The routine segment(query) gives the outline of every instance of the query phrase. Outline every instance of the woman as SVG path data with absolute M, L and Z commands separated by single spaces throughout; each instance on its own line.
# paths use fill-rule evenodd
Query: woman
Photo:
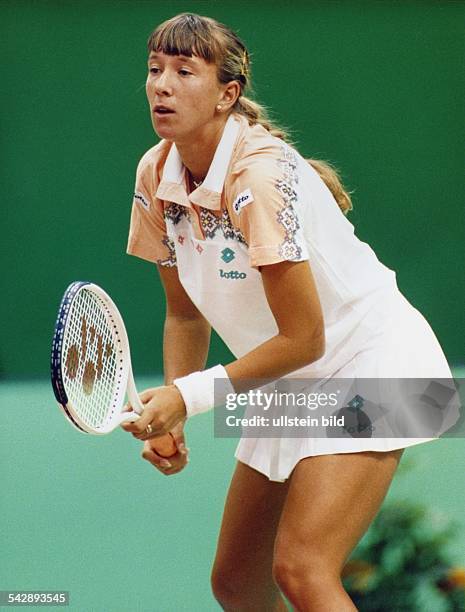
M 226 27 L 209 18 L 183 13 L 160 25 L 150 37 L 146 91 L 154 130 L 162 141 L 143 155 L 137 170 L 128 252 L 157 264 L 167 300 L 164 343 L 165 386 L 148 390 L 140 395 L 146 407 L 140 420 L 123 428 L 145 442 L 143 457 L 166 474 L 178 473 L 188 462 L 182 428 L 187 418 L 215 407 L 214 381 L 221 378 L 229 391 L 245 391 L 249 379 L 277 379 L 286 375 L 303 378 L 451 377 L 447 361 L 428 323 L 398 291 L 394 273 L 379 262 L 370 247 L 357 239 L 345 215 L 352 205 L 335 172 L 325 162 L 306 161 L 266 119 L 262 108 L 242 95 L 249 84 L 249 56 L 242 42 Z M 289 439 L 241 438 L 235 455 L 238 461 L 226 502 L 212 577 L 213 594 L 225 610 L 286 610 L 282 592 L 297 610 L 342 612 L 356 609 L 340 582 L 342 566 L 380 508 L 405 447 L 433 438 L 304 438 Z M 237 360 L 205 370 L 211 326 L 220 334 Z M 152 450 L 147 440 L 171 430 L 180 451 L 166 462 Z

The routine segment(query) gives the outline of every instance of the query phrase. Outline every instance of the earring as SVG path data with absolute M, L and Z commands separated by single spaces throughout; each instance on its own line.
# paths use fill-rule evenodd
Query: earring
M 222 106 L 218 104 L 216 107 L 217 111 L 220 111 L 222 107 L 220 107 Z

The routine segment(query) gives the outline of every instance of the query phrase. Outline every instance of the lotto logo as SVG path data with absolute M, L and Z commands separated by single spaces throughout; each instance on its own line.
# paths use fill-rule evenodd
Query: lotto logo
M 241 196 L 235 201 L 234 206 L 234 207 L 237 213 L 241 209 L 241 205 L 243 205 L 248 199 L 248 197 L 246 196 Z
M 150 207 L 149 203 L 142 193 L 138 192 L 135 192 L 134 195 L 134 199 L 141 204 L 144 208 L 148 210 Z
M 247 274 L 243 272 L 233 271 L 226 272 L 221 269 L 220 270 L 220 276 L 221 278 L 234 279 L 245 279 L 247 276 Z
M 233 208 L 235 212 L 239 215 L 243 207 L 250 203 L 254 201 L 253 196 L 250 189 L 246 189 L 246 190 L 240 193 L 236 198 L 233 203 Z
M 234 251 L 233 250 L 229 248 L 225 248 L 221 253 L 221 259 L 226 263 L 230 263 L 235 257 Z

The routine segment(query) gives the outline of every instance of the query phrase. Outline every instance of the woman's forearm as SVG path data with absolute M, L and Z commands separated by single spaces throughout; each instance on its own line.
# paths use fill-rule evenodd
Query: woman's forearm
M 277 379 L 321 358 L 324 353 L 324 337 L 309 337 L 291 338 L 278 334 L 235 361 L 228 364 L 225 368 L 236 392 L 246 391 L 253 387 L 249 384 L 249 379 Z
M 301 332 L 299 337 L 280 333 L 224 367 L 219 364 L 213 368 L 200 372 L 196 372 L 176 380 L 175 385 L 179 391 L 183 401 L 186 415 L 190 417 L 196 414 L 207 411 L 222 403 L 225 397 L 231 393 L 242 393 L 261 386 L 266 383 L 280 378 L 322 357 L 324 352 L 324 331 L 320 333 L 316 331 Z M 217 388 L 215 381 L 226 378 L 222 384 Z
M 226 370 L 237 392 L 245 391 L 252 387 L 246 382 L 251 379 L 266 379 L 275 380 L 318 360 L 325 354 L 325 324 L 316 286 L 308 262 L 303 261 L 298 263 L 286 262 L 261 267 L 261 271 L 264 289 L 278 328 L 278 333 L 235 361 L 226 366 Z
M 163 353 L 164 369 L 164 378 L 165 384 L 171 384 L 175 378 L 187 375 L 192 372 L 204 369 L 207 359 L 210 341 L 211 327 L 204 318 L 198 317 L 192 318 L 167 315 L 164 327 Z

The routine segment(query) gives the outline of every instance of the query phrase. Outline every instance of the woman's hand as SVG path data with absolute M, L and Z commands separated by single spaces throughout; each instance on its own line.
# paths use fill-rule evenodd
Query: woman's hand
M 150 444 L 150 441 L 145 441 L 142 453 L 142 457 L 165 475 L 171 475 L 180 472 L 186 466 L 189 461 L 188 455 L 189 449 L 185 447 L 184 429 L 184 422 L 181 422 L 172 429 L 170 433 L 172 434 L 178 450 L 176 454 L 168 458 L 164 458 L 158 455 L 153 449 Z
M 187 417 L 184 401 L 181 394 L 175 385 L 169 385 L 145 390 L 139 396 L 144 405 L 144 409 L 141 416 L 135 422 L 125 422 L 121 425 L 124 430 L 130 433 L 138 439 L 145 441 L 166 434 L 175 428 L 179 424 L 183 424 Z M 132 409 L 129 405 L 128 410 Z

